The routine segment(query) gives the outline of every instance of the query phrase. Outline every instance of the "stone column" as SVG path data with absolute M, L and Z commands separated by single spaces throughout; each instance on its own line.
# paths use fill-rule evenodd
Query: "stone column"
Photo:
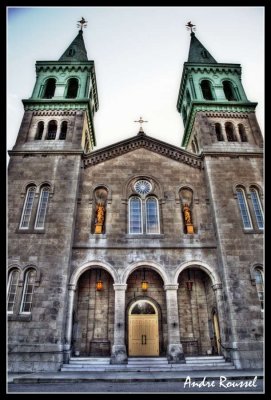
M 64 343 L 64 362 L 68 364 L 70 356 L 71 350 L 72 329 L 72 320 L 73 310 L 74 296 L 76 288 L 76 284 L 69 284 L 68 287 L 68 303 L 67 312 L 66 329 Z
M 112 347 L 111 360 L 111 364 L 127 364 L 127 355 L 125 341 L 125 292 L 127 288 L 127 284 L 113 284 L 115 292 L 115 304 L 114 327 L 114 343 Z
M 163 287 L 166 291 L 167 315 L 168 337 L 168 341 L 167 356 L 169 363 L 185 363 L 185 361 L 182 346 L 180 340 L 179 318 L 178 314 L 177 291 L 179 284 L 173 285 L 170 284 Z
M 224 335 L 225 328 L 227 328 L 226 324 L 226 320 L 224 312 L 224 305 L 223 301 L 222 284 L 218 283 L 211 286 L 215 294 L 217 306 L 217 310 L 219 319 L 220 334 L 221 340 L 223 346 L 227 346 L 235 350 L 226 350 L 222 347 L 221 346 L 221 351 L 223 355 L 227 358 L 230 356 L 230 358 L 234 363 L 237 369 L 241 368 L 240 355 L 238 350 L 237 352 L 237 345 L 236 338 L 234 333 L 232 333 L 233 337 L 233 339 L 232 343 L 230 343 L 226 342 L 225 333 Z M 230 320 L 227 320 L 229 325 L 230 324 Z

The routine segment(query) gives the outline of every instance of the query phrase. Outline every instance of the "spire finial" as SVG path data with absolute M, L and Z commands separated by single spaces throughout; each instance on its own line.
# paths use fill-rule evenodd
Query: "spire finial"
M 144 133 L 142 126 L 142 124 L 148 122 L 148 121 L 143 120 L 141 116 L 139 119 L 139 120 L 133 122 L 140 123 L 140 127 L 139 131 L 140 133 Z
M 191 36 L 196 34 L 194 34 L 194 33 L 196 29 L 195 27 L 197 26 L 193 24 L 192 25 L 191 21 L 189 21 L 186 26 L 187 30 L 190 30 L 191 32 Z
M 77 27 L 80 27 L 80 31 L 82 31 L 84 30 L 82 29 L 87 27 L 87 22 L 89 22 L 85 20 L 83 16 L 80 21 L 76 21 L 78 22 Z

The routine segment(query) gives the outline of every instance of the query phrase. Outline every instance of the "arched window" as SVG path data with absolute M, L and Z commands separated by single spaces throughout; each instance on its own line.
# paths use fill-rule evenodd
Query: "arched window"
M 256 267 L 254 270 L 254 275 L 255 281 L 258 297 L 260 301 L 261 306 L 261 310 L 265 309 L 264 308 L 264 287 L 263 276 L 263 272 L 261 268 L 260 267 Z
M 218 142 L 219 141 L 224 141 L 224 137 L 223 137 L 221 125 L 218 123 L 216 123 L 215 126 L 215 130 Z
M 146 201 L 146 233 L 159 233 L 159 215 L 158 202 L 156 198 L 154 197 L 148 197 Z
M 188 106 L 190 106 L 191 102 L 191 98 L 189 90 L 187 88 L 186 94 L 186 98 Z
M 252 225 L 250 216 L 244 191 L 242 188 L 237 188 L 236 190 L 238 203 L 239 205 L 241 215 L 243 223 L 244 229 L 252 229 Z
M 238 127 L 239 134 L 241 141 L 241 142 L 245 142 L 249 141 L 247 139 L 247 137 L 244 126 L 242 125 L 244 124 L 239 124 Z
M 230 101 L 236 101 L 237 99 L 233 86 L 231 82 L 226 80 L 227 81 L 223 81 L 223 88 L 226 99 Z
M 137 196 L 132 196 L 129 200 L 129 233 L 134 234 L 140 234 L 143 232 L 142 225 L 142 204 L 141 199 Z
M 231 122 L 227 122 L 225 125 L 225 129 L 227 137 L 227 140 L 230 142 L 234 142 L 236 141 L 236 137 L 235 136 L 233 124 Z
M 78 87 L 78 79 L 74 78 L 70 78 L 68 82 L 68 86 L 67 91 L 66 98 L 75 98 L 77 97 Z
M 67 127 L 67 121 L 63 121 L 61 125 L 61 132 L 60 130 L 59 140 L 64 140 L 66 139 Z
M 34 269 L 30 269 L 26 272 L 25 276 L 23 292 L 22 300 L 20 309 L 20 313 L 31 313 L 32 304 L 34 289 L 36 275 L 36 271 Z
M 43 121 L 39 121 L 38 126 L 37 124 L 37 129 L 36 133 L 35 140 L 41 140 L 42 138 L 43 133 L 44 129 L 44 123 Z
M 36 188 L 35 186 L 30 186 L 27 190 L 22 214 L 20 224 L 20 229 L 27 229 L 30 227 L 29 226 L 34 199 Z
M 263 229 L 264 228 L 263 213 L 263 212 L 259 196 L 258 192 L 255 188 L 251 187 L 250 190 L 251 198 L 255 215 L 257 223 L 259 229 Z
M 44 227 L 44 225 L 46 213 L 49 197 L 49 187 L 43 187 L 41 190 L 39 201 L 38 209 L 35 224 L 35 228 L 38 229 L 43 229 Z
M 45 138 L 48 140 L 54 140 L 56 136 L 57 128 L 57 122 L 55 120 L 51 120 L 48 125 L 47 137 Z
M 14 269 L 10 272 L 8 282 L 8 293 L 7 297 L 8 309 L 7 308 L 8 313 L 12 314 L 13 312 L 14 307 L 16 299 L 18 286 L 19 276 L 19 271 L 18 269 Z
M 212 91 L 212 86 L 210 81 L 208 80 L 202 80 L 200 84 L 204 100 L 214 100 L 214 97 Z
M 53 78 L 49 78 L 46 82 L 45 88 L 43 96 L 43 98 L 48 99 L 52 98 L 54 95 L 56 87 L 56 79 Z
M 187 114 L 185 106 L 183 106 L 182 111 L 183 122 L 185 126 L 187 119 Z

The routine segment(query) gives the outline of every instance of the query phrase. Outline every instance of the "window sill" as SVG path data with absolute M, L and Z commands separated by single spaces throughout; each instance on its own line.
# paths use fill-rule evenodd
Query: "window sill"
M 149 234 L 143 233 L 145 234 L 127 234 L 124 236 L 128 239 L 164 239 L 165 235 L 163 234 Z
M 248 234 L 263 234 L 264 232 L 264 230 L 255 229 L 247 230 L 243 229 L 243 233 Z
M 32 319 L 32 314 L 8 314 L 8 321 L 31 321 Z
M 16 233 L 25 234 L 43 234 L 45 233 L 45 229 L 22 229 L 18 228 L 17 230 L 16 228 Z

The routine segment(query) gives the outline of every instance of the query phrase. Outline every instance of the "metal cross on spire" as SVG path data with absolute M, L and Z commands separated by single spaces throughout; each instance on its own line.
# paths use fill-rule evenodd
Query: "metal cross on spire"
M 139 120 L 133 122 L 140 123 L 140 132 L 143 132 L 142 124 L 148 122 L 148 121 L 143 120 L 141 116 L 139 119 Z
M 78 22 L 77 27 L 80 27 L 81 32 L 83 29 L 84 28 L 88 27 L 87 26 L 87 22 L 89 22 L 85 20 L 83 16 L 80 21 L 76 21 Z
M 195 26 L 197 25 L 192 24 L 191 21 L 189 21 L 186 26 L 188 31 L 189 29 L 191 32 L 191 33 L 195 31 L 196 30 Z

